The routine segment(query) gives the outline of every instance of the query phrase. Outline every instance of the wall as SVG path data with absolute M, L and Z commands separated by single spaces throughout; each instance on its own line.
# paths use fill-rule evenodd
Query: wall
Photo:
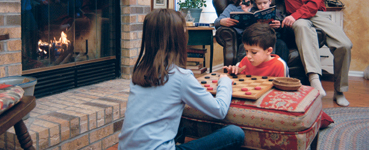
M 369 34 L 367 34 L 369 31 L 369 11 L 368 6 L 369 8 L 369 3 L 365 3 L 364 1 L 341 0 L 345 5 L 344 14 L 344 30 L 353 43 L 352 54 L 351 58 L 352 58 L 350 69 L 350 71 L 364 71 L 369 64 Z
M 4 40 L 0 41 L 0 78 L 8 76 L 21 75 L 22 71 L 21 60 L 21 7 L 20 0 L 8 0 L 4 1 L 0 1 L 0 35 L 9 34 L 9 39 Z
M 151 11 L 151 0 L 121 0 L 122 27 L 121 28 L 122 33 L 121 36 L 122 39 L 121 44 L 121 77 L 126 79 L 130 79 L 133 71 L 133 66 L 136 62 L 139 51 L 141 45 L 142 33 L 143 23 L 145 15 Z

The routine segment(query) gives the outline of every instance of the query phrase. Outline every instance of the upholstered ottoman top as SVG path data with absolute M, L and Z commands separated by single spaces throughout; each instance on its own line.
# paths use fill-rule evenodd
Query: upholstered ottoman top
M 242 99 L 232 99 L 231 106 L 225 119 L 219 120 L 210 117 L 197 110 L 186 105 L 183 113 L 183 117 L 195 119 L 213 121 L 228 124 L 234 124 L 243 127 L 247 127 L 281 131 L 291 131 L 289 132 L 302 131 L 308 129 L 314 124 L 322 109 L 321 98 L 318 99 L 319 93 L 317 90 L 309 86 L 301 86 L 298 91 L 283 91 L 276 89 L 272 89 L 263 95 L 256 101 L 250 101 Z

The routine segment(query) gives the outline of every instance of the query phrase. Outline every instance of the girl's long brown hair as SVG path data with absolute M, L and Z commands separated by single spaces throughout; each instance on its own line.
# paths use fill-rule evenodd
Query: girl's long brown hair
M 187 55 L 186 51 L 188 36 L 185 25 L 185 20 L 181 13 L 174 10 L 168 9 L 158 9 L 160 10 L 155 10 L 146 15 L 143 25 L 142 41 L 141 48 L 136 64 L 135 64 L 132 76 L 132 82 L 141 86 L 145 87 L 158 86 L 163 85 L 168 81 L 169 77 L 168 75 L 171 68 L 173 64 L 183 68 L 187 67 L 186 66 L 186 61 Z

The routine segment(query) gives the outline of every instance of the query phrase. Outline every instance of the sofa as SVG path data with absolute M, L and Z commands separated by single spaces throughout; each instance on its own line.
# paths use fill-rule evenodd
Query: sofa
M 216 33 L 215 37 L 218 44 L 219 44 L 223 47 L 223 51 L 224 65 L 226 66 L 231 65 L 235 65 L 238 60 L 237 56 L 239 47 L 242 46 L 242 41 L 238 40 L 239 38 L 236 31 L 231 27 L 220 27 L 216 29 Z M 302 64 L 299 53 L 296 46 L 294 34 L 292 28 L 287 28 L 283 34 L 281 35 L 281 39 L 286 43 L 289 50 L 289 59 L 287 63 L 289 69 L 290 77 L 296 78 L 301 80 L 301 83 L 305 85 L 309 85 L 309 82 L 305 72 L 304 66 Z M 218 16 L 223 12 L 227 5 L 232 3 L 232 0 L 213 0 L 213 5 L 215 9 Z M 324 31 L 318 28 L 316 28 L 318 38 L 319 42 L 319 47 L 325 46 L 326 36 Z M 272 5 L 276 5 L 277 9 L 281 10 L 282 14 L 286 14 L 285 11 L 284 0 L 272 0 Z

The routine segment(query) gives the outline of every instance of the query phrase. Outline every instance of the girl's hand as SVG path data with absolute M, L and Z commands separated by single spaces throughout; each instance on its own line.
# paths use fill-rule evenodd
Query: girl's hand
M 229 77 L 225 74 L 221 74 L 219 77 L 219 79 L 223 78 L 224 77 Z
M 219 80 L 224 77 L 229 78 L 226 74 L 221 74 L 220 76 L 219 74 L 219 79 L 217 80 Z M 232 79 L 231 78 L 232 84 L 233 85 L 234 80 Z
M 276 20 L 273 20 L 271 24 L 270 23 L 270 27 L 277 29 L 280 28 L 281 24 L 280 21 Z
M 224 18 L 220 20 L 220 24 L 223 26 L 230 27 L 236 25 L 239 21 L 234 19 L 228 18 Z

